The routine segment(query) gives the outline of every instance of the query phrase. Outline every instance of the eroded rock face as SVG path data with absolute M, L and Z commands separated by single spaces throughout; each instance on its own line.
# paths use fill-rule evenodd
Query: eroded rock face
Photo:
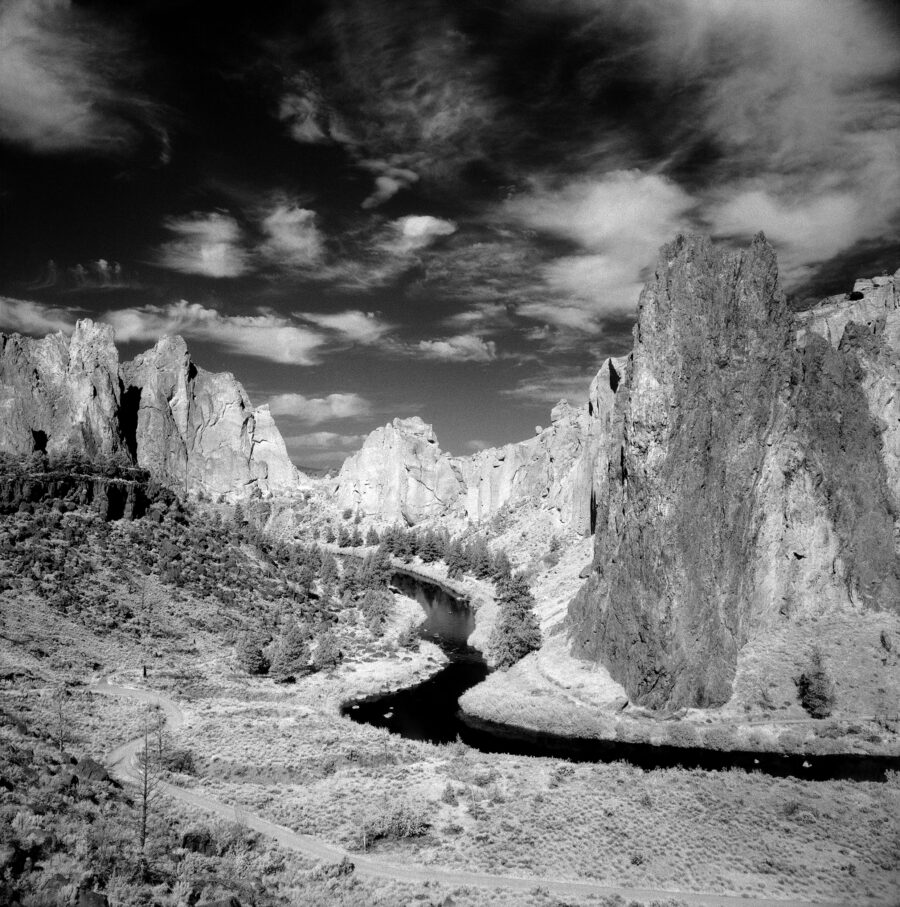
M 22 456 L 44 449 L 52 457 L 72 453 L 91 458 L 117 457 L 146 469 L 162 484 L 192 492 L 241 497 L 257 490 L 262 494 L 290 492 L 300 480 L 267 407 L 254 410 L 242 387 L 230 373 L 209 373 L 193 365 L 182 337 L 163 337 L 153 349 L 120 366 L 111 326 L 81 320 L 70 339 L 60 333 L 36 340 L 15 335 L 0 335 L 0 451 Z
M 388 522 L 412 524 L 452 511 L 457 505 L 461 490 L 460 480 L 453 468 L 449 457 L 441 451 L 432 428 L 417 416 L 405 419 L 397 419 L 370 434 L 359 451 L 344 462 L 337 481 L 337 501 L 342 508 L 348 507 L 366 514 L 375 515 Z
M 111 327 L 84 319 L 78 323 L 70 339 L 59 333 L 40 339 L 0 334 L 0 450 L 19 455 L 45 449 L 50 456 L 71 452 L 90 457 L 115 455 L 123 446 L 117 422 L 119 404 L 118 357 Z
M 592 385 L 589 405 L 577 408 L 562 400 L 551 412 L 551 425 L 525 441 L 483 450 L 469 457 L 454 457 L 440 451 L 432 427 L 418 418 L 398 419 L 370 434 L 359 452 L 346 460 L 336 482 L 339 504 L 387 522 L 415 523 L 448 515 L 477 523 L 488 520 L 505 507 L 525 503 L 558 513 L 561 523 L 587 535 L 593 523 L 594 471 L 597 454 L 606 440 L 621 360 L 605 362 Z
M 779 288 L 776 255 L 761 236 L 743 253 L 722 252 L 703 238 L 682 237 L 661 251 L 654 275 L 642 292 L 633 353 L 625 367 L 610 419 L 610 441 L 596 471 L 597 517 L 594 571 L 570 607 L 570 629 L 577 651 L 603 661 L 636 701 L 653 707 L 720 704 L 729 698 L 738 652 L 753 628 L 798 614 L 849 605 L 896 606 L 900 575 L 894 544 L 894 493 L 881 426 L 871 409 L 873 399 L 887 403 L 888 362 L 883 331 L 855 327 L 852 319 L 823 311 L 800 318 L 800 332 Z
M 137 464 L 171 485 L 203 490 L 213 495 L 249 493 L 255 487 L 263 493 L 281 493 L 295 488 L 300 480 L 267 407 L 255 411 L 242 387 L 230 373 L 210 373 L 193 365 L 182 337 L 169 337 L 161 339 L 154 348 L 122 366 L 123 399 L 131 405 Z

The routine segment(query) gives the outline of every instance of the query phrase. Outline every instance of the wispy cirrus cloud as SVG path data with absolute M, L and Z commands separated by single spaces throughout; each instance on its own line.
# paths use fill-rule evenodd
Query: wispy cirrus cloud
M 410 353 L 424 358 L 450 362 L 489 362 L 498 358 L 496 342 L 492 340 L 486 340 L 477 334 L 459 334 L 445 338 L 421 341 L 410 348 Z
M 385 321 L 376 313 L 357 310 L 346 310 L 339 312 L 327 312 L 323 313 L 305 312 L 295 313 L 298 318 L 324 329 L 333 332 L 348 341 L 365 345 L 377 344 L 389 333 L 393 330 L 393 325 Z
M 214 211 L 205 213 L 197 212 L 184 217 L 167 219 L 165 227 L 174 234 L 175 238 L 162 245 L 158 252 L 157 263 L 167 269 L 214 278 L 232 278 L 240 276 L 251 270 L 250 256 L 244 246 L 243 232 L 235 218 L 224 212 Z
M 162 138 L 158 112 L 145 100 L 124 87 L 125 79 L 134 74 L 134 53 L 126 38 L 86 7 L 64 0 L 5 0 L 0 6 L 0 137 L 38 152 L 83 151 L 104 154 L 119 154 L 130 150 L 140 139 L 148 126 Z
M 228 315 L 211 308 L 182 300 L 165 306 L 150 305 L 107 312 L 101 319 L 114 326 L 118 340 L 152 342 L 167 334 L 180 334 L 186 338 L 212 343 L 233 353 L 285 364 L 313 365 L 320 361 L 328 340 L 323 334 L 284 316 L 260 308 L 253 315 Z
M 313 425 L 334 420 L 358 418 L 369 415 L 373 408 L 369 400 L 356 393 L 334 393 L 321 397 L 308 397 L 299 393 L 283 393 L 271 397 L 268 402 L 273 415 L 284 416 Z
M 3 329 L 30 335 L 40 335 L 58 331 L 70 332 L 81 311 L 77 309 L 45 305 L 37 302 L 0 296 L 0 325 Z

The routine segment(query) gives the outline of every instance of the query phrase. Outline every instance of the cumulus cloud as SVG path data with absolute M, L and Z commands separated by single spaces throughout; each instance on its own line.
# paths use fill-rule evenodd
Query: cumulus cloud
M 632 310 L 636 305 L 643 270 L 652 262 L 659 246 L 689 225 L 688 213 L 695 202 L 682 188 L 661 176 L 629 169 L 568 182 L 559 187 L 536 183 L 532 189 L 505 202 L 501 215 L 533 229 L 568 240 L 580 248 L 578 254 L 560 256 L 542 267 L 544 280 L 554 292 L 552 300 L 532 300 L 519 307 L 519 314 L 548 322 L 554 326 L 585 331 L 597 330 L 599 318 L 606 314 Z
M 283 267 L 292 268 L 309 268 L 317 265 L 322 261 L 325 251 L 324 237 L 318 227 L 316 212 L 287 202 L 282 202 L 275 205 L 262 219 L 260 226 L 266 238 L 260 247 L 260 253 L 271 262 Z
M 495 360 L 497 356 L 496 343 L 474 334 L 459 334 L 448 338 L 433 340 L 423 340 L 414 346 L 413 351 L 426 358 L 444 361 L 469 362 L 487 362 Z
M 317 326 L 333 332 L 351 342 L 366 345 L 377 344 L 394 327 L 380 318 L 376 313 L 357 310 L 347 310 L 334 313 L 318 313 L 306 312 L 296 313 L 297 317 Z
M 163 335 L 176 334 L 217 345 L 233 353 L 285 364 L 312 365 L 319 361 L 326 339 L 322 334 L 283 316 L 262 310 L 253 315 L 227 315 L 201 305 L 182 300 L 165 306 L 150 305 L 107 312 L 101 319 L 113 325 L 120 341 L 154 342 Z
M 161 246 L 157 258 L 157 263 L 168 269 L 215 278 L 231 278 L 239 276 L 250 270 L 249 256 L 242 246 L 242 232 L 236 220 L 226 213 L 215 211 L 206 213 L 195 213 L 186 217 L 168 219 L 165 225 L 177 237 Z
M 75 309 L 52 306 L 32 301 L 4 297 L 0 296 L 0 326 L 6 330 L 33 335 L 41 335 L 58 331 L 71 332 L 78 314 Z
M 298 393 L 283 393 L 270 398 L 269 405 L 272 414 L 294 418 L 310 424 L 317 424 L 333 420 L 362 417 L 368 415 L 372 409 L 370 401 L 355 393 L 333 393 L 323 397 L 307 397 Z
M 135 120 L 155 118 L 151 107 L 143 100 L 127 93 L 117 84 L 122 74 L 132 72 L 132 56 L 122 36 L 104 24 L 86 8 L 66 0 L 5 0 L 0 6 L 0 137 L 39 152 L 54 152 L 78 150 L 100 153 L 122 153 L 140 139 Z

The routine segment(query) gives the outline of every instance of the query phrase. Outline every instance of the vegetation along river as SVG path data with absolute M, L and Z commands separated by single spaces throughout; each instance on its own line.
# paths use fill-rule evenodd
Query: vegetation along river
M 464 714 L 458 704 L 459 697 L 468 689 L 486 678 L 490 670 L 481 654 L 466 642 L 475 628 L 474 612 L 465 601 L 460 601 L 441 587 L 399 572 L 392 577 L 392 584 L 405 594 L 416 599 L 427 615 L 419 634 L 441 646 L 450 659 L 446 666 L 428 679 L 407 688 L 346 703 L 341 712 L 353 720 L 383 728 L 407 738 L 441 744 L 461 739 L 465 744 L 482 752 L 546 757 L 579 762 L 626 761 L 645 770 L 676 767 L 722 770 L 737 768 L 781 777 L 793 776 L 811 780 L 837 779 L 883 781 L 888 770 L 900 771 L 900 757 L 857 755 L 824 755 L 816 756 L 738 751 L 722 751 L 553 735 L 485 721 Z

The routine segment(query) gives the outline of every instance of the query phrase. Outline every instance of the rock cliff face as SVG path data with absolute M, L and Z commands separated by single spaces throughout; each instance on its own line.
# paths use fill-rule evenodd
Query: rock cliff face
M 20 457 L 41 449 L 51 457 L 72 453 L 92 458 L 118 457 L 148 470 L 154 478 L 167 486 L 217 495 L 244 496 L 257 489 L 263 494 L 290 491 L 300 480 L 266 406 L 254 411 L 241 385 L 229 374 L 212 374 L 197 368 L 191 361 L 184 341 L 178 337 L 161 339 L 153 349 L 120 366 L 111 327 L 86 320 L 79 321 L 71 338 L 58 333 L 39 340 L 0 334 L 0 450 Z
M 341 508 L 348 507 L 389 522 L 414 524 L 452 511 L 457 505 L 461 490 L 460 478 L 454 470 L 449 457 L 440 450 L 432 427 L 417 417 L 396 420 L 372 432 L 366 439 L 361 450 L 346 460 L 338 476 L 337 500 Z
M 896 383 L 896 290 L 891 280 L 857 293 L 859 298 L 829 303 L 795 319 L 779 287 L 775 253 L 761 236 L 742 254 L 719 251 L 703 238 L 681 238 L 661 251 L 654 275 L 642 292 L 632 354 L 623 371 L 595 471 L 596 531 L 594 572 L 570 606 L 570 631 L 577 652 L 604 662 L 636 701 L 655 707 L 720 704 L 729 698 L 739 649 L 754 628 L 831 607 L 897 607 L 900 571 L 895 544 L 895 504 L 897 492 Z
M 575 408 L 563 400 L 552 410 L 550 426 L 526 441 L 483 450 L 470 457 L 453 457 L 440 451 L 432 427 L 418 418 L 398 419 L 369 435 L 360 451 L 345 461 L 337 480 L 338 503 L 383 521 L 413 524 L 440 517 L 457 517 L 475 522 L 486 521 L 503 508 L 525 502 L 557 513 L 561 522 L 586 535 L 591 531 L 593 518 L 594 470 L 598 452 L 606 441 L 621 360 L 605 362 L 591 386 L 589 405 Z

